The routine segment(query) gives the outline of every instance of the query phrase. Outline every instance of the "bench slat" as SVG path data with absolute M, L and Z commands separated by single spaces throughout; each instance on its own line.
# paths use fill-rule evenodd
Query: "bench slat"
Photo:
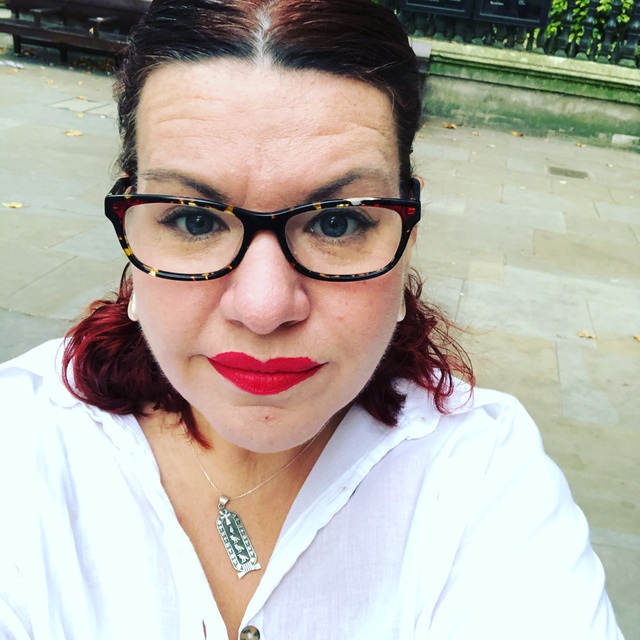
M 103 54 L 115 54 L 124 48 L 128 31 L 137 23 L 150 4 L 150 0 L 61 0 L 6 0 L 6 7 L 12 11 L 11 18 L 0 18 L 0 31 L 13 36 L 15 53 L 20 53 L 22 41 L 43 46 L 52 46 L 59 49 L 63 60 L 66 60 L 67 47 Z M 117 27 L 117 32 L 103 30 L 107 25 Z M 25 20 L 23 14 L 30 14 L 34 21 Z

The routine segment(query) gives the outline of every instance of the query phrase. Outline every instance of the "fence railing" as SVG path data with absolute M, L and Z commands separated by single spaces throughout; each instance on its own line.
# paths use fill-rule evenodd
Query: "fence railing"
M 546 28 L 532 28 L 437 14 L 421 10 L 415 11 L 403 8 L 400 0 L 380 0 L 380 3 L 396 10 L 409 35 L 484 46 L 530 51 L 538 53 L 618 65 L 640 69 L 640 0 L 564 0 L 564 4 L 553 2 Z

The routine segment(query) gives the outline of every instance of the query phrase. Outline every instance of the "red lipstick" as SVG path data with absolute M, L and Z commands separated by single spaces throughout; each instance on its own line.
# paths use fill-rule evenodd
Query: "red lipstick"
M 243 353 L 237 352 L 224 352 L 207 359 L 218 373 L 242 390 L 255 395 L 274 395 L 285 391 L 309 378 L 318 372 L 323 365 L 311 359 L 305 357 L 295 358 L 276 358 L 263 362 Z

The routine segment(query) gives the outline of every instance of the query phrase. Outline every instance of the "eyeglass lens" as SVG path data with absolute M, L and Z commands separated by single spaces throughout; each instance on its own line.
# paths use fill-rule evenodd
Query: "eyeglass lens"
M 162 203 L 142 203 L 129 207 L 124 218 L 125 231 L 130 248 L 137 258 L 146 265 L 160 270 L 188 274 L 218 271 L 228 266 L 238 254 L 243 243 L 244 229 L 242 221 L 230 211 L 213 208 Z M 332 275 L 343 275 L 372 272 L 383 268 L 392 261 L 402 239 L 402 218 L 396 211 L 382 207 L 361 205 L 332 207 L 300 213 L 289 219 L 285 227 L 286 244 L 297 262 L 310 271 Z

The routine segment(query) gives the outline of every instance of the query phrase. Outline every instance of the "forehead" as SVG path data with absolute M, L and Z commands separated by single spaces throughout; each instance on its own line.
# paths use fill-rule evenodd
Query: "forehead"
M 361 81 L 313 71 L 282 70 L 270 65 L 230 60 L 213 60 L 208 62 L 167 64 L 152 72 L 143 88 L 137 115 L 137 151 L 140 170 L 167 169 L 190 173 L 209 182 L 228 185 L 228 189 L 244 196 L 265 187 L 277 197 L 279 183 L 304 188 L 319 180 L 338 180 L 341 175 L 356 170 L 395 184 L 398 179 L 397 147 L 391 102 L 385 93 Z

